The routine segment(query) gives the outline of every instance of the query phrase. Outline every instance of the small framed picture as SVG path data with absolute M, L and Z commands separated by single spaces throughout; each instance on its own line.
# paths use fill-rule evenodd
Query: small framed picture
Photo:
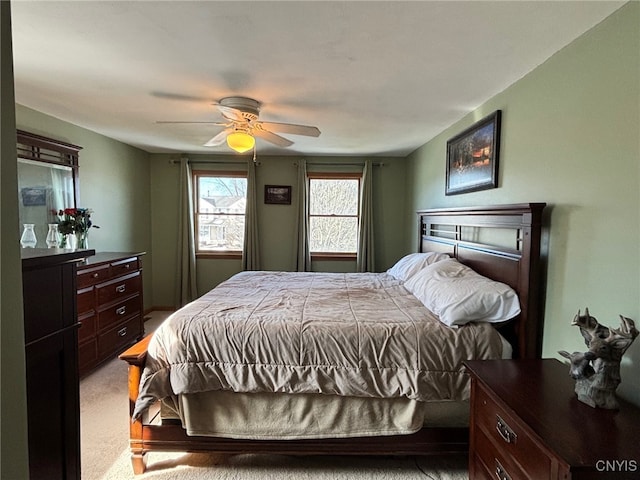
M 291 194 L 292 188 L 291 186 L 269 185 L 265 185 L 265 195 L 264 204 L 272 204 L 291 205 Z
M 445 194 L 450 195 L 494 188 L 498 187 L 498 164 L 500 140 L 500 127 L 501 111 L 497 110 L 449 140 L 447 146 L 446 183 Z
M 22 201 L 24 206 L 42 206 L 46 205 L 47 190 L 46 187 L 26 187 L 21 189 Z

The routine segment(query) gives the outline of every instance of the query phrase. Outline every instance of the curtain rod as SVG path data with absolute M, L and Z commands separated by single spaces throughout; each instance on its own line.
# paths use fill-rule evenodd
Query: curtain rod
M 192 164 L 205 163 L 231 165 L 242 165 L 246 162 L 238 161 L 229 161 L 209 159 L 197 160 L 193 160 L 187 159 L 187 162 Z M 358 166 L 363 167 L 365 163 L 352 162 L 348 163 L 340 162 L 307 162 L 307 165 L 314 166 Z M 371 164 L 376 167 L 383 167 L 385 164 L 382 162 L 375 162 Z M 171 164 L 179 164 L 181 160 L 170 159 L 169 162 Z M 257 161 L 256 165 L 261 165 L 261 161 Z M 295 161 L 292 165 L 296 166 L 299 164 Z
M 354 162 L 350 163 L 336 162 L 307 162 L 307 165 L 314 166 L 362 166 L 366 165 L 363 163 L 358 163 Z M 382 162 L 376 162 L 371 165 L 378 167 L 383 167 L 385 164 Z M 299 164 L 295 161 L 292 165 L 296 166 Z
M 247 162 L 239 161 L 234 161 L 212 160 L 214 159 L 208 160 L 193 160 L 187 159 L 187 162 L 191 164 L 204 164 L 211 163 L 209 164 L 231 165 L 244 166 Z M 180 164 L 181 160 L 170 159 L 169 162 L 171 164 Z M 257 161 L 256 165 L 260 165 L 261 163 Z

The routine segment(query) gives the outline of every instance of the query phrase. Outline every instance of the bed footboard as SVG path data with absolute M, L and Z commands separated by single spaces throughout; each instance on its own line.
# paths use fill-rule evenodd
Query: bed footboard
M 148 335 L 121 354 L 119 358 L 129 363 L 128 373 L 129 408 L 130 422 L 130 443 L 132 467 L 135 474 L 143 474 L 146 468 L 146 452 L 143 445 L 143 419 L 133 421 L 132 417 L 136 401 L 138 397 L 140 380 L 145 365 L 148 345 L 152 335 Z

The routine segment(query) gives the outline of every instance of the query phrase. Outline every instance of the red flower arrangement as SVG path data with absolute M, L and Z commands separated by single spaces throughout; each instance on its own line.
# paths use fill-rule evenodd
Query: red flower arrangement
M 100 228 L 93 224 L 90 217 L 93 212 L 91 209 L 83 208 L 68 208 L 52 212 L 62 218 L 58 223 L 58 231 L 61 235 L 60 248 L 67 248 L 68 243 L 67 239 L 69 235 L 75 234 L 77 238 L 76 248 L 88 248 L 88 232 L 91 227 Z
M 99 228 L 97 225 L 93 225 L 90 217 L 93 212 L 93 210 L 85 208 L 66 208 L 58 211 L 57 215 L 63 218 L 58 222 L 58 230 L 62 235 L 66 235 L 76 233 L 83 233 L 88 231 L 90 227 Z

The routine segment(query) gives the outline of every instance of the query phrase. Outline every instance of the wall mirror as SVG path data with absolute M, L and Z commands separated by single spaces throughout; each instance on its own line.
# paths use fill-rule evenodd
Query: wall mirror
M 59 219 L 56 213 L 61 209 L 75 207 L 78 195 L 78 155 L 81 148 L 77 146 L 27 132 L 18 130 L 17 135 L 19 218 L 21 230 L 24 224 L 33 224 L 38 248 L 46 248 L 45 241 L 49 223 L 56 223 Z

